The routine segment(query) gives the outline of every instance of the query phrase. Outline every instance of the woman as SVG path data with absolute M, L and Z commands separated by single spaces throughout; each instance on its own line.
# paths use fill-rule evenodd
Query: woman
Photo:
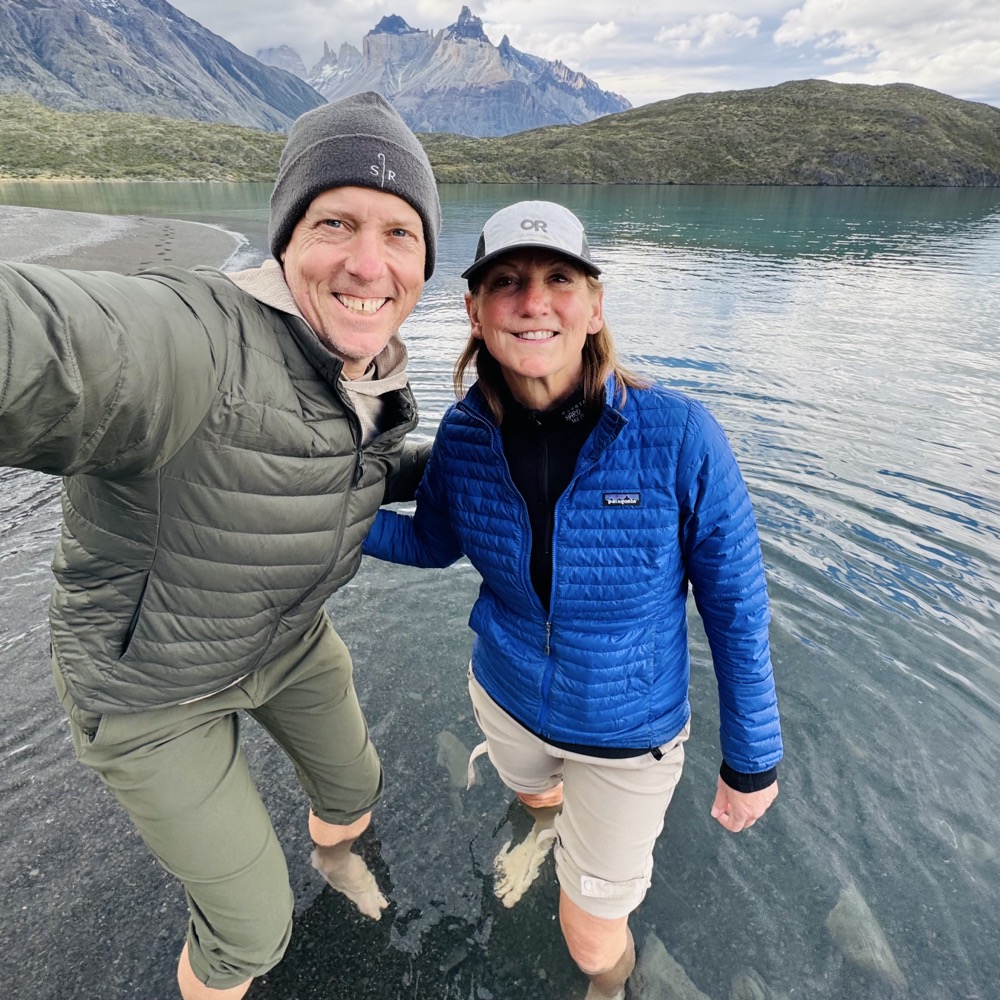
M 590 980 L 588 999 L 621 998 L 636 957 L 627 917 L 639 905 L 650 883 L 653 848 L 680 773 L 690 711 L 686 599 L 690 584 L 709 639 L 720 693 L 722 764 L 712 816 L 733 833 L 753 825 L 776 797 L 781 740 L 767 634 L 769 615 L 759 541 L 746 489 L 724 434 L 703 406 L 679 393 L 644 383 L 619 366 L 603 315 L 603 293 L 582 224 L 564 206 L 538 201 L 513 204 L 488 219 L 466 277 L 470 339 L 456 365 L 457 402 L 441 422 L 413 518 L 382 510 L 364 548 L 368 554 L 413 565 L 444 566 L 466 554 L 483 577 L 470 622 L 474 637 L 469 691 L 494 767 L 530 811 L 562 805 L 554 820 L 561 925 L 571 956 Z M 467 395 L 462 390 L 472 366 L 478 375 Z

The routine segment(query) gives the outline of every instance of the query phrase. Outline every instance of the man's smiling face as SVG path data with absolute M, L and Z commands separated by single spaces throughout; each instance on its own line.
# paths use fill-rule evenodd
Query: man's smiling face
M 296 226 L 281 259 L 287 284 L 302 315 L 327 347 L 344 360 L 344 370 L 349 379 L 363 374 L 371 360 L 380 353 L 413 309 L 423 289 L 426 251 L 421 218 L 411 204 L 390 193 L 363 187 L 338 187 L 318 194 Z

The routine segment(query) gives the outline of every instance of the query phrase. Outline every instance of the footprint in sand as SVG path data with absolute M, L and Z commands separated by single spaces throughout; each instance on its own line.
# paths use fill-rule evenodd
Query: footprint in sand
M 548 809 L 532 810 L 535 820 L 530 831 L 522 842 L 512 848 L 510 840 L 505 844 L 494 861 L 495 880 L 494 893 L 506 908 L 511 908 L 520 900 L 539 875 L 541 867 L 551 849 L 555 839 L 554 820 L 561 806 Z

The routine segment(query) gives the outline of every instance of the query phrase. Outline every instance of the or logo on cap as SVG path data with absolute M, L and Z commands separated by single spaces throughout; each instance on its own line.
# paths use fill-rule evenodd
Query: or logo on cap
M 370 172 L 372 176 L 378 178 L 379 187 L 384 187 L 387 180 L 394 181 L 396 176 L 395 171 L 388 168 L 385 154 L 380 152 L 376 155 L 379 163 L 370 165 Z
M 558 204 L 544 201 L 524 201 L 506 207 L 494 213 L 484 224 L 476 249 L 473 264 L 461 274 L 475 284 L 475 275 L 502 254 L 512 250 L 540 247 L 555 251 L 579 263 L 588 274 L 596 277 L 601 271 L 592 261 L 582 223 L 570 210 Z

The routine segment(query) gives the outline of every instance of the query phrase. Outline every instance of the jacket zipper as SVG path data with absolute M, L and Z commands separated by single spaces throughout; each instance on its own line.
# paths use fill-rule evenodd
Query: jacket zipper
M 551 619 L 552 600 L 550 595 L 549 608 L 547 612 L 531 583 L 530 562 L 530 547 L 525 551 L 522 545 L 521 578 L 526 582 L 526 591 L 542 613 L 544 621 L 544 640 L 541 651 L 548 661 L 542 676 L 540 690 L 540 708 L 536 731 L 542 731 L 548 715 L 548 698 L 554 667 L 551 642 L 553 626 Z M 519 518 L 521 523 L 522 539 L 526 539 L 530 531 L 530 521 L 525 500 L 513 483 L 506 458 L 504 454 L 499 430 L 493 422 L 462 401 L 457 405 L 468 415 L 485 426 L 490 437 L 491 446 L 499 456 L 506 484 L 519 502 Z M 552 594 L 555 586 L 554 562 L 553 571 Z M 553 529 L 553 556 L 554 561 L 554 530 Z
M 549 698 L 555 665 L 555 661 L 551 654 L 552 618 L 553 601 L 555 590 L 555 509 L 559 497 L 550 506 L 548 489 L 549 469 L 549 441 L 543 435 L 541 439 L 542 449 L 541 475 L 542 489 L 546 511 L 546 555 L 550 564 L 550 592 L 546 614 L 544 654 L 547 660 L 542 678 L 540 707 L 538 721 L 539 732 L 543 730 L 549 716 Z M 536 419 L 536 425 L 540 427 L 540 421 Z
M 567 495 L 583 473 L 597 465 L 596 457 L 584 467 L 578 467 L 563 493 L 552 507 L 553 529 L 551 535 L 552 578 L 548 611 L 544 608 L 530 581 L 530 548 L 527 568 L 522 557 L 522 579 L 528 579 L 527 590 L 542 611 L 545 619 L 543 653 L 547 660 L 541 683 L 541 705 L 539 713 L 537 731 L 543 735 L 549 712 L 549 697 L 555 664 L 552 654 L 553 612 L 556 584 L 556 530 L 558 526 L 558 506 L 563 496 Z M 490 435 L 491 444 L 501 457 L 506 483 L 520 501 L 519 511 L 523 536 L 531 527 L 526 522 L 528 517 L 526 502 L 514 485 L 510 475 L 509 468 L 501 444 L 498 448 L 497 442 L 500 432 L 496 425 L 463 400 L 457 404 L 459 408 L 486 427 Z
M 361 438 L 361 425 L 353 406 L 340 386 L 339 381 L 331 385 L 336 397 L 342 404 L 350 426 L 354 445 L 354 472 L 351 478 L 351 484 L 344 493 L 335 544 L 332 549 L 332 557 L 314 583 L 295 601 L 284 610 L 281 617 L 287 617 L 303 604 L 314 592 L 327 577 L 331 567 L 336 563 L 340 555 L 349 507 L 354 490 L 359 484 L 363 475 L 365 466 Z M 265 652 L 270 643 L 270 637 L 264 645 L 261 655 Z M 272 637 L 277 627 L 277 622 L 271 634 Z
M 542 699 L 539 715 L 538 732 L 543 734 L 549 713 L 549 698 L 555 666 L 555 661 L 551 651 L 556 589 L 556 565 L 557 535 L 559 520 L 559 506 L 565 496 L 567 496 L 581 476 L 598 464 L 595 458 L 584 466 L 578 466 L 562 494 L 558 497 L 552 507 L 551 557 L 552 567 L 548 614 L 545 626 L 545 637 L 544 654 L 548 660 L 543 676 L 542 685 Z
M 348 419 L 354 443 L 354 473 L 351 479 L 351 483 L 344 493 L 335 544 L 332 549 L 332 558 L 326 565 L 323 572 L 311 586 L 294 602 L 284 611 L 282 617 L 286 617 L 303 604 L 326 578 L 331 568 L 339 559 L 349 507 L 354 490 L 360 483 L 365 468 L 361 438 L 361 428 L 359 419 L 353 407 L 338 382 L 333 385 L 334 393 L 343 405 Z

